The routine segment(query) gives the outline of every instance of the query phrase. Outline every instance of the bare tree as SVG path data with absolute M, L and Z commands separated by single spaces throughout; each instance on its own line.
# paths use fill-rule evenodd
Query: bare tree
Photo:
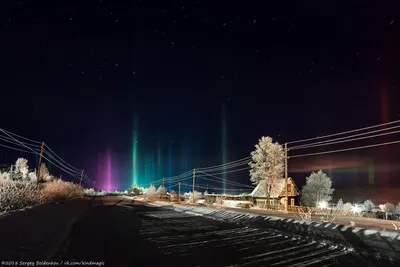
M 284 153 L 282 145 L 276 142 L 274 144 L 271 137 L 264 137 L 264 136 L 259 139 L 259 143 L 255 146 L 255 150 L 251 152 L 251 156 L 252 160 L 249 164 L 251 168 L 250 173 L 250 180 L 256 185 L 260 183 L 261 181 L 265 181 L 265 186 L 264 190 L 266 193 L 266 202 L 269 203 L 270 193 L 271 195 L 271 189 L 277 185 L 283 177 L 284 169 Z
M 166 193 L 166 188 L 161 185 L 160 185 L 156 192 L 158 195 L 165 195 Z

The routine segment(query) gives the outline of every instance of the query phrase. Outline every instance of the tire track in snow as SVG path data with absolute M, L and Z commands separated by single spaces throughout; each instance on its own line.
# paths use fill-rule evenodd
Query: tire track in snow
M 343 249 L 320 244 L 306 240 L 290 238 L 275 231 L 241 226 L 220 221 L 170 210 L 166 211 L 161 209 L 148 214 L 144 212 L 140 214 L 145 229 L 141 233 L 146 240 L 157 245 L 162 252 L 177 261 L 177 266 L 202 266 L 206 265 L 221 266 L 299 266 L 338 266 L 350 260 L 355 265 L 361 265 L 362 260 Z M 220 264 L 213 265 L 204 255 L 214 256 Z M 233 220 L 240 220 L 241 216 L 231 216 L 227 212 L 226 216 Z

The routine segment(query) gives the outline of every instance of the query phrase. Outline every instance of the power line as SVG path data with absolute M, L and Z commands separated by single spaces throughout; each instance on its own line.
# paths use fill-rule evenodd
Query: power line
M 28 141 L 38 144 L 41 144 L 41 142 L 27 138 L 13 133 L 3 129 L 0 129 L 0 131 L 2 131 L 8 135 L 12 135 Z
M 26 153 L 37 154 L 37 152 L 34 152 L 20 149 L 12 147 L 6 145 L 0 144 L 0 146 L 8 148 L 14 150 Z
M 393 131 L 391 132 L 378 134 L 370 136 L 367 136 L 356 138 L 345 140 L 330 142 L 326 142 L 322 144 L 318 144 L 301 146 L 296 147 L 289 149 L 291 150 L 295 150 L 308 148 L 322 146 L 348 142 L 360 140 L 370 138 L 386 135 L 398 133 L 400 133 L 400 129 L 399 131 Z
M 220 167 L 222 167 L 226 165 L 230 165 L 238 162 L 246 160 L 251 159 L 251 156 L 246 157 L 241 159 L 226 163 L 219 165 L 217 165 L 209 167 L 200 168 L 196 168 L 196 170 L 204 170 L 202 171 L 215 168 Z
M 245 167 L 247 168 L 243 168 L 229 171 L 217 173 L 213 173 L 210 175 L 219 175 L 223 174 L 236 172 L 246 170 L 252 169 L 249 167 Z
M 176 178 L 181 178 L 179 177 L 185 176 L 192 173 L 192 170 L 188 171 L 178 175 L 169 177 L 164 177 L 164 179 L 168 180 L 172 180 Z
M 213 182 L 221 184 L 219 183 L 223 183 L 222 181 L 218 181 L 210 179 L 211 178 L 206 178 L 202 176 L 200 177 L 201 176 L 196 176 L 196 178 L 197 178 Z M 226 181 L 225 183 L 231 186 L 240 186 L 249 187 L 249 186 L 241 184 L 237 184 L 233 182 L 228 182 Z M 253 187 L 252 189 L 254 189 Z
M 204 173 L 206 172 L 198 171 L 205 174 L 206 174 L 206 175 L 220 180 L 224 182 L 231 183 L 235 183 L 235 184 L 247 187 L 253 188 L 255 187 L 247 185 L 232 181 L 227 180 L 220 177 L 215 176 L 210 174 Z M 195 177 L 200 177 L 200 178 L 203 176 L 200 175 Z M 207 179 L 203 177 L 202 180 L 203 179 Z
M 224 171 L 228 169 L 232 169 L 238 167 L 248 165 L 249 161 L 245 161 L 237 163 L 230 165 L 228 165 L 223 167 L 210 169 L 204 170 L 201 171 L 205 172 L 222 171 Z
M 375 128 L 387 125 L 394 124 L 400 122 L 400 120 L 396 120 L 398 121 L 394 121 L 377 125 L 356 129 L 338 133 L 321 136 L 306 139 L 287 142 L 287 144 L 291 144 L 298 143 L 315 140 L 318 139 L 324 139 L 324 138 L 336 136 L 350 133 L 357 132 L 364 130 Z
M 49 156 L 49 158 L 50 158 L 54 161 L 70 171 L 70 172 L 75 173 L 78 175 L 80 175 L 82 171 L 83 170 L 77 170 L 79 171 L 70 168 L 68 167 L 58 160 L 56 158 L 46 151 L 42 151 L 45 152 L 43 153 Z
M 13 140 L 12 138 L 5 136 L 0 136 L 0 140 L 6 141 L 6 142 L 18 145 L 18 146 L 22 146 L 21 144 L 14 141 Z M 22 142 L 20 143 L 24 143 L 22 144 L 27 145 L 38 148 L 41 146 L 39 145 L 30 144 Z
M 77 171 L 81 171 L 81 170 L 77 168 L 72 166 L 72 165 L 69 164 L 59 156 L 46 144 L 45 143 L 45 148 L 46 146 L 48 150 L 52 153 L 59 159 L 71 168 L 77 170 Z
M 226 189 L 220 188 L 214 187 L 216 188 L 210 188 L 209 186 L 209 188 L 202 186 L 196 185 L 196 188 L 199 188 L 211 190 L 217 190 L 222 191 L 226 190 L 235 191 L 242 191 L 246 190 L 249 191 L 253 189 L 239 189 L 241 188 L 237 189 L 227 188 Z M 181 185 L 187 186 L 191 186 L 189 187 L 193 186 L 189 184 L 181 183 Z
M 395 141 L 391 142 L 381 143 L 378 144 L 362 146 L 345 149 L 342 149 L 329 151 L 314 153 L 304 154 L 291 156 L 287 158 L 294 158 L 310 156 L 325 154 L 336 153 L 341 152 L 354 150 L 367 148 L 380 146 L 389 145 L 393 144 L 400 143 L 400 141 Z

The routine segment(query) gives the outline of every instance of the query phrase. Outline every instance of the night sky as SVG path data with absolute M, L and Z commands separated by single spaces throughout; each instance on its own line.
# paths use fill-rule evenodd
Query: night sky
M 135 132 L 137 136 L 138 175 L 141 183 L 147 183 L 165 176 L 173 176 L 194 168 L 222 164 L 224 155 L 227 162 L 246 157 L 262 135 L 270 136 L 280 143 L 363 127 L 400 119 L 399 99 L 400 77 L 400 3 L 396 1 L 152 1 L 91 0 L 81 1 L 21 1 L 1 1 L 0 12 L 0 46 L 1 128 L 47 144 L 70 164 L 83 170 L 101 185 L 108 156 L 112 164 L 114 189 L 124 189 L 132 184 L 132 161 Z M 369 180 L 366 172 L 374 165 L 378 183 L 385 186 L 399 184 L 395 177 L 400 145 L 290 161 L 289 171 L 300 186 L 311 171 L 325 167 L 337 185 L 355 185 Z M 0 148 L 1 164 L 11 164 L 21 154 Z M 226 175 L 228 179 L 250 184 L 247 171 Z M 397 135 L 374 139 L 372 143 L 399 140 Z M 361 145 L 346 143 L 344 147 Z

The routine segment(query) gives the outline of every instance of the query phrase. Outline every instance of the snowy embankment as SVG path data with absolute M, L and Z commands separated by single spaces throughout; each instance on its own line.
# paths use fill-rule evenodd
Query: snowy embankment
M 293 219 L 288 219 L 271 216 L 253 214 L 235 211 L 221 210 L 217 210 L 206 207 L 182 206 L 164 206 L 164 208 L 171 209 L 182 212 L 208 217 L 213 219 L 233 222 L 259 228 L 278 230 L 294 237 L 306 238 L 310 238 L 315 241 L 335 245 L 343 245 L 350 249 L 366 255 L 389 259 L 400 262 L 400 232 L 394 231 L 365 229 L 356 227 L 351 227 L 338 224 L 313 222 L 314 221 L 305 221 Z
M 56 202 L 41 204 L 32 208 L 10 212 L 0 216 L 0 259 L 12 261 L 28 261 L 45 260 L 49 259 L 60 245 L 68 236 L 74 224 L 78 219 L 80 215 L 92 205 L 93 201 L 86 199 L 76 199 L 54 203 Z

